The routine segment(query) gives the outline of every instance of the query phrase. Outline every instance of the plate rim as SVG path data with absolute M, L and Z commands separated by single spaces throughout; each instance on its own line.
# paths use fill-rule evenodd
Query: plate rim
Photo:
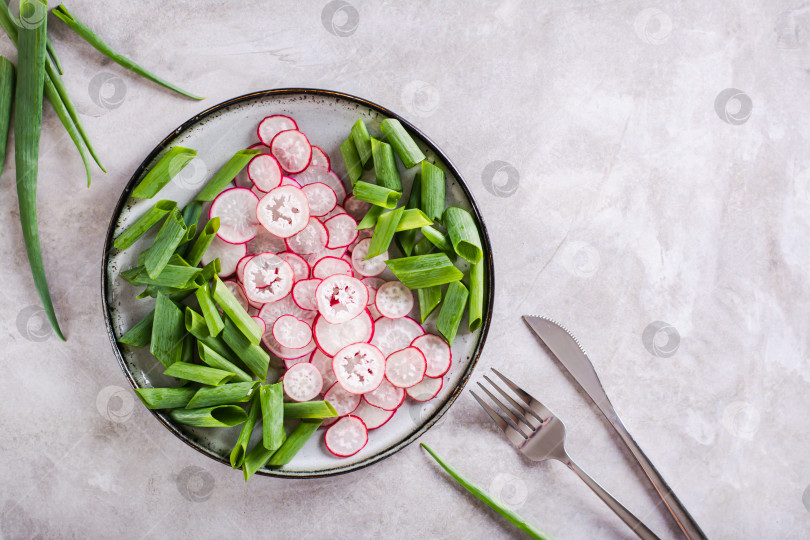
M 398 114 L 374 102 L 350 94 L 326 89 L 299 87 L 289 87 L 250 92 L 221 102 L 200 112 L 188 119 L 162 139 L 137 167 L 124 188 L 112 212 L 105 237 L 104 249 L 101 260 L 101 299 L 105 325 L 112 349 L 125 376 L 133 389 L 140 388 L 126 364 L 119 348 L 111 322 L 110 306 L 107 297 L 110 284 L 107 278 L 107 259 L 113 248 L 114 233 L 117 219 L 127 202 L 136 182 L 146 168 L 172 140 L 184 131 L 209 116 L 228 107 L 259 98 L 301 94 L 341 99 L 360 104 L 401 122 L 404 126 L 418 135 L 455 177 L 468 199 L 482 235 L 484 258 L 487 268 L 486 290 L 490 293 L 485 300 L 486 308 L 481 327 L 481 334 L 467 367 L 456 386 L 443 403 L 426 421 L 403 440 L 391 447 L 356 463 L 323 470 L 309 471 L 257 470 L 256 475 L 279 478 L 320 478 L 336 476 L 365 468 L 391 456 L 414 442 L 431 428 L 449 409 L 464 389 L 479 359 L 488 335 L 494 304 L 494 264 L 490 239 L 483 217 L 472 192 L 456 167 L 443 151 L 418 128 Z M 168 431 L 194 450 L 230 468 L 230 462 L 196 443 L 165 419 L 155 410 L 147 409 Z

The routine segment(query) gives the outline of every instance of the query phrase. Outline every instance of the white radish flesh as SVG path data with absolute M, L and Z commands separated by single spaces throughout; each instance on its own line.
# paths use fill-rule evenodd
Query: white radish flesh
M 275 254 L 269 253 L 263 253 L 255 256 L 245 265 L 243 281 L 245 292 L 249 300 L 263 304 L 280 300 L 291 292 L 294 280 L 294 274 L 291 266 Z
M 301 280 L 308 279 L 310 271 L 308 263 L 300 256 L 294 253 L 285 251 L 285 252 L 278 253 L 278 256 L 290 264 L 294 273 L 294 277 L 296 282 Z
M 319 147 L 312 145 L 312 157 L 310 165 L 315 166 L 322 167 L 327 169 L 331 169 L 331 162 L 327 154 Z
M 371 314 L 367 310 L 362 314 L 348 321 L 340 324 L 331 324 L 322 316 L 317 318 L 314 324 L 313 329 L 315 340 L 319 348 L 329 355 L 334 355 L 343 348 L 351 344 L 364 342 L 368 342 L 372 339 L 374 332 L 374 325 Z
M 427 333 L 413 340 L 411 346 L 419 349 L 424 354 L 427 364 L 425 375 L 428 377 L 435 378 L 444 376 L 452 365 L 452 354 L 451 349 L 447 342 L 442 338 L 434 334 Z
M 257 233 L 254 239 L 247 243 L 247 254 L 254 255 L 260 253 L 279 253 L 286 250 L 286 245 L 283 239 L 270 232 L 262 226 L 260 224 L 257 228 Z
M 373 391 L 363 394 L 363 399 L 373 406 L 383 409 L 392 411 L 398 408 L 403 402 L 406 394 L 404 389 L 396 387 L 386 380 L 383 380 L 379 387 Z
M 338 205 L 342 205 L 346 197 L 346 192 L 344 184 L 334 172 L 326 168 L 317 166 L 310 166 L 301 173 L 292 175 L 295 180 L 299 182 L 302 186 L 318 182 L 325 184 L 332 188 L 336 195 Z
M 285 372 L 282 379 L 284 392 L 291 399 L 299 402 L 310 401 L 319 395 L 323 388 L 323 381 L 320 373 L 315 366 L 307 362 L 301 362 L 293 365 Z
M 371 277 L 379 275 L 387 268 L 385 263 L 388 259 L 388 251 L 385 252 L 368 260 L 364 260 L 368 254 L 369 246 L 372 239 L 368 238 L 359 242 L 354 248 L 352 252 L 352 263 L 357 273 L 363 276 Z
M 258 203 L 256 210 L 256 215 L 261 225 L 270 232 L 281 238 L 289 238 L 301 232 L 308 225 L 310 216 L 307 199 L 302 190 L 293 186 L 280 186 L 267 193 Z
M 328 219 L 323 223 L 326 228 L 329 236 L 327 247 L 331 249 L 333 248 L 346 247 L 353 243 L 358 236 L 357 223 L 349 214 L 339 214 Z
M 368 202 L 357 199 L 352 195 L 345 199 L 343 205 L 346 212 L 352 217 L 359 222 L 366 214 L 372 205 Z
M 386 358 L 386 366 L 385 371 L 386 379 L 393 385 L 402 388 L 408 388 L 417 384 L 422 381 L 425 375 L 426 365 L 426 361 L 424 356 L 420 350 L 414 347 L 407 347 L 390 355 Z
M 375 321 L 375 330 L 371 343 L 379 348 L 386 356 L 398 350 L 408 347 L 415 338 L 425 333 L 423 328 L 415 321 L 408 317 L 393 319 L 383 317 Z
M 310 363 L 318 369 L 322 376 L 324 383 L 324 388 L 330 388 L 337 380 L 332 369 L 332 357 L 328 355 L 318 348 L 316 348 L 311 354 L 309 358 Z M 355 395 L 346 393 L 348 395 L 354 396 Z
M 337 203 L 337 197 L 335 193 L 330 187 L 323 183 L 318 182 L 306 185 L 301 188 L 307 197 L 310 209 L 310 215 L 318 217 L 326 215 L 334 209 Z
M 259 154 L 251 159 L 247 166 L 248 177 L 256 188 L 266 193 L 275 188 L 281 185 L 283 174 L 281 167 L 278 162 L 272 155 L 266 154 Z
M 380 286 L 377 290 L 375 296 L 375 305 L 378 311 L 385 317 L 395 319 L 406 316 L 413 309 L 414 303 L 414 297 L 412 291 L 398 281 L 389 281 Z
M 249 303 L 242 286 L 238 282 L 234 280 L 227 280 L 222 282 L 227 288 L 234 296 L 237 300 L 242 308 L 248 313 L 249 307 Z
M 223 278 L 233 275 L 240 259 L 246 255 L 246 244 L 231 244 L 224 241 L 217 236 L 215 236 L 208 248 L 203 255 L 201 261 L 203 265 L 207 265 L 216 258 L 220 258 L 221 269 L 217 276 Z
M 355 343 L 343 348 L 334 356 L 332 366 L 338 381 L 346 391 L 360 395 L 372 391 L 378 387 L 384 378 L 386 361 L 381 351 L 369 343 Z
M 289 130 L 294 130 L 298 129 L 297 123 L 290 117 L 283 115 L 273 115 L 264 118 L 259 124 L 257 130 L 257 134 L 262 145 L 264 145 L 269 153 L 269 148 L 273 139 L 279 132 Z M 250 148 L 253 148 L 257 145 L 254 145 Z
M 237 264 L 236 271 L 235 270 L 236 277 L 239 282 L 243 282 L 244 274 L 244 269 L 245 265 L 252 257 L 252 255 L 247 255 L 241 258 Z
M 322 223 L 315 218 L 310 218 L 305 227 L 300 232 L 286 239 L 287 249 L 299 255 L 306 255 L 318 252 L 324 249 L 328 241 L 328 234 Z
M 327 429 L 324 437 L 325 445 L 330 452 L 339 457 L 348 457 L 357 453 L 364 447 L 368 441 L 368 431 L 362 420 L 353 416 L 348 416 L 341 419 Z
M 236 244 L 243 244 L 253 239 L 256 235 L 256 230 L 258 223 L 256 219 L 256 209 L 259 199 L 252 191 L 242 188 L 231 188 L 220 193 L 214 200 L 209 209 L 209 220 L 218 217 L 220 221 L 220 227 L 216 236 L 229 243 Z
M 319 313 L 330 323 L 339 324 L 352 319 L 365 311 L 368 300 L 368 290 L 358 279 L 344 275 L 333 275 L 324 279 L 316 290 L 316 299 Z M 408 342 L 412 341 L 413 337 Z
M 351 264 L 341 258 L 328 256 L 320 259 L 313 267 L 313 277 L 320 279 L 324 279 L 333 275 L 345 275 L 353 277 L 353 273 Z
M 304 171 L 308 166 L 311 160 L 312 152 L 311 146 L 306 136 L 301 132 L 296 129 L 293 129 L 280 132 L 274 137 L 270 145 L 270 149 L 272 154 L 277 160 L 284 171 L 292 174 Z
M 377 429 L 389 421 L 393 416 L 396 411 L 394 410 L 385 410 L 371 405 L 364 401 L 353 411 L 352 415 L 362 420 L 368 430 Z
M 277 319 L 272 328 L 273 336 L 280 345 L 292 349 L 301 349 L 307 346 L 312 339 L 312 328 L 305 322 L 298 319 L 291 315 L 283 315 Z
M 315 300 L 315 291 L 322 280 L 318 279 L 305 279 L 295 283 L 292 290 L 292 296 L 297 306 L 304 310 L 313 311 L 317 311 L 317 304 Z
M 437 396 L 443 385 L 443 378 L 435 378 L 425 377 L 421 382 L 407 389 L 406 390 L 407 395 L 416 401 L 423 402 L 428 401 Z
M 260 329 L 262 334 L 263 334 L 267 331 L 267 327 L 265 322 L 261 317 L 255 316 L 250 317 L 255 321 L 257 325 Z
M 324 400 L 328 401 L 332 405 L 339 416 L 345 416 L 351 414 L 357 407 L 360 404 L 361 396 L 347 392 L 337 381 L 324 393 Z

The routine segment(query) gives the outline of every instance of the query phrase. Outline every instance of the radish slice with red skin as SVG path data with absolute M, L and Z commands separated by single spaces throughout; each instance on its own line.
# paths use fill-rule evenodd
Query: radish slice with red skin
M 260 317 L 256 316 L 252 316 L 250 317 L 254 320 L 261 330 L 262 334 L 263 334 L 267 331 L 267 327 L 265 321 Z
M 297 306 L 308 311 L 317 311 L 317 304 L 315 300 L 315 292 L 322 279 L 305 279 L 295 283 L 292 290 L 292 297 Z
M 427 364 L 425 375 L 427 377 L 436 378 L 441 377 L 448 372 L 452 364 L 452 352 L 450 347 L 444 339 L 434 334 L 427 333 L 413 340 L 411 346 L 419 349 L 424 354 Z
M 291 266 L 277 255 L 272 253 L 263 253 L 255 256 L 245 265 L 243 282 L 246 296 L 249 300 L 263 304 L 277 301 L 288 295 L 292 289 L 294 278 L 294 274 Z
M 332 211 L 335 207 L 337 203 L 337 197 L 334 192 L 330 187 L 323 183 L 318 182 L 306 185 L 301 188 L 306 195 L 309 203 L 310 211 L 310 215 L 317 217 L 325 215 Z
M 244 269 L 245 265 L 254 255 L 246 255 L 239 260 L 237 264 L 236 271 L 235 270 L 236 277 L 240 283 L 243 282 L 244 274 Z
M 283 364 L 284 362 L 285 369 L 289 369 L 294 365 L 300 363 L 305 363 L 309 361 L 311 354 L 308 354 L 298 358 L 287 359 L 283 359 Z M 323 386 L 326 386 L 325 382 Z
M 357 199 L 352 195 L 345 199 L 343 205 L 347 213 L 352 217 L 359 222 L 366 214 L 372 205 L 368 202 Z
M 368 302 L 368 290 L 358 279 L 344 275 L 333 275 L 324 279 L 316 290 L 316 299 L 319 313 L 330 323 L 339 324 L 350 320 L 364 312 Z
M 326 153 L 319 147 L 312 145 L 312 157 L 310 165 L 315 166 L 322 167 L 327 169 L 331 169 L 331 163 L 330 159 Z
M 415 338 L 425 333 L 424 329 L 415 321 L 409 317 L 405 317 L 397 319 L 391 319 L 383 317 L 375 321 L 375 331 L 371 343 L 379 348 L 386 356 L 398 350 L 408 347 Z
M 220 259 L 221 269 L 218 275 L 221 278 L 230 277 L 236 270 L 239 260 L 246 255 L 246 244 L 231 244 L 226 242 L 215 236 L 205 253 L 202 255 L 201 264 L 206 265 L 218 257 Z
M 318 347 L 327 354 L 333 356 L 343 348 L 351 344 L 365 342 L 370 342 L 374 334 L 374 325 L 371 313 L 365 312 L 349 321 L 339 324 L 330 324 L 320 315 L 313 324 L 313 334 Z
M 280 238 L 289 238 L 301 232 L 308 225 L 310 217 L 308 203 L 306 196 L 302 190 L 293 186 L 280 186 L 273 189 L 260 199 L 256 208 L 256 215 L 259 222 L 266 229 Z
M 369 288 L 377 289 L 387 281 L 378 277 L 366 277 L 362 279 L 361 278 L 361 282 Z
M 337 381 L 324 393 L 324 400 L 328 401 L 335 409 L 339 417 L 351 414 L 357 407 L 360 404 L 361 396 L 347 392 Z
M 275 136 L 282 131 L 298 129 L 297 123 L 290 117 L 283 115 L 271 115 L 263 119 L 258 125 L 257 130 L 257 134 L 261 144 L 268 148 L 268 152 L 272 141 Z M 253 148 L 257 145 L 254 145 L 250 148 Z
M 387 267 L 385 262 L 389 259 L 387 251 L 368 260 L 364 260 L 368 253 L 371 240 L 372 239 L 368 238 L 359 242 L 354 248 L 352 252 L 352 262 L 357 273 L 364 276 L 371 277 L 381 274 Z
M 241 285 L 237 281 L 233 280 L 226 280 L 222 282 L 234 296 L 242 307 L 247 313 L 249 309 L 249 305 L 248 300 Z
M 308 254 L 307 259 L 311 267 L 318 263 L 322 259 L 327 257 L 342 258 L 348 248 L 345 247 L 333 249 L 324 248 L 316 253 Z
M 372 391 L 378 387 L 384 378 L 386 360 L 382 352 L 376 347 L 367 343 L 356 343 L 347 346 L 342 349 L 334 356 L 332 366 L 337 380 L 346 391 L 357 394 L 362 394 Z
M 354 416 L 363 421 L 369 431 L 370 430 L 377 429 L 386 423 L 392 418 L 396 411 L 397 410 L 386 410 L 371 405 L 363 400 L 351 415 Z
M 420 350 L 415 347 L 407 347 L 389 355 L 386 360 L 385 377 L 392 385 L 402 388 L 408 388 L 417 384 L 422 381 L 425 375 L 426 365 L 426 360 L 424 355 Z
M 308 139 L 304 134 L 296 129 L 293 129 L 279 132 L 273 139 L 270 145 L 270 149 L 272 154 L 277 160 L 282 169 L 291 174 L 299 173 L 305 170 L 310 164 L 312 153 L 312 149 Z
M 346 214 L 339 214 L 325 221 L 324 224 L 329 234 L 329 239 L 327 244 L 327 248 L 333 248 L 346 247 L 354 242 L 358 235 L 357 226 L 357 222 L 350 215 Z
M 377 290 L 375 296 L 375 306 L 380 313 L 387 318 L 396 319 L 406 316 L 413 309 L 414 303 L 414 299 L 412 291 L 399 281 L 389 281 L 380 286 Z
M 334 172 L 326 168 L 312 165 L 302 172 L 291 176 L 303 186 L 318 182 L 323 183 L 332 188 L 336 195 L 338 205 L 342 205 L 346 197 L 346 190 L 344 184 Z
M 322 376 L 324 383 L 324 388 L 328 388 L 338 381 L 337 380 L 332 369 L 332 357 L 328 355 L 318 348 L 316 348 L 311 354 L 309 358 L 310 363 L 314 365 L 318 369 Z M 353 394 L 346 394 L 354 396 Z M 342 389 L 343 388 L 338 385 Z
M 298 319 L 291 315 L 283 315 L 277 319 L 272 328 L 273 336 L 280 345 L 292 349 L 301 349 L 307 346 L 312 340 L 312 328 L 305 322 Z
M 383 318 L 381 314 L 379 312 L 374 305 L 369 305 L 368 308 L 369 313 L 371 314 L 372 318 L 375 322 L 380 319 Z
M 320 259 L 313 267 L 313 276 L 321 280 L 333 275 L 342 275 L 353 276 L 354 274 L 350 263 L 341 258 L 327 256 Z
M 286 395 L 294 401 L 302 402 L 312 400 L 320 394 L 323 388 L 323 381 L 320 373 L 316 367 L 307 362 L 301 362 L 293 365 L 285 372 L 282 378 L 283 388 Z
M 262 253 L 279 253 L 286 250 L 286 246 L 285 241 L 267 230 L 260 224 L 257 228 L 257 233 L 254 239 L 247 243 L 247 253 L 251 255 Z
M 387 380 L 383 380 L 379 387 L 373 391 L 363 394 L 363 399 L 371 405 L 386 410 L 392 411 L 397 409 L 404 401 L 406 393 L 404 389 L 394 386 Z
M 209 220 L 219 216 L 220 222 L 220 227 L 216 234 L 220 238 L 226 242 L 234 244 L 243 244 L 253 239 L 256 235 L 256 228 L 258 224 L 256 217 L 256 209 L 259 199 L 252 191 L 242 188 L 230 188 L 220 193 L 214 200 L 209 209 Z
M 258 154 L 248 162 L 247 169 L 248 176 L 256 188 L 264 192 L 268 192 L 273 189 L 281 185 L 283 174 L 281 167 L 275 157 L 269 154 Z
M 349 245 L 347 249 L 349 253 L 352 253 L 358 244 L 362 241 L 373 236 L 373 229 L 371 228 L 364 229 L 358 230 L 358 235 L 354 242 Z
M 268 193 L 259 189 L 254 185 L 249 188 L 260 200 L 264 195 L 265 195 Z
M 309 279 L 310 269 L 308 263 L 299 255 L 294 253 L 285 251 L 285 252 L 278 253 L 278 256 L 290 264 L 293 270 L 295 279 L 296 282 L 305 279 Z
M 273 336 L 272 332 L 266 332 L 262 338 L 262 342 L 271 353 L 283 360 L 299 358 L 303 356 L 308 355 L 317 347 L 314 340 L 304 347 L 299 349 L 293 349 L 282 346 L 278 342 Z
M 406 390 L 407 395 L 416 401 L 422 402 L 429 401 L 437 396 L 443 385 L 443 378 L 435 378 L 425 377 L 421 382 L 407 389 Z
M 259 312 L 259 316 L 266 322 L 268 328 L 271 328 L 277 319 L 283 315 L 289 314 L 299 319 L 311 324 L 317 316 L 317 312 L 303 310 L 297 306 L 293 300 L 291 294 L 275 302 L 266 303 Z M 296 356 L 287 356 L 293 358 Z
M 318 252 L 324 249 L 328 241 L 328 234 L 322 223 L 315 218 L 310 218 L 305 228 L 298 233 L 286 239 L 286 245 L 288 250 L 300 255 L 305 255 Z
M 327 429 L 324 438 L 325 444 L 328 450 L 337 457 L 348 457 L 355 454 L 364 448 L 368 441 L 368 429 L 362 420 L 354 416 L 348 416 L 341 419 Z
M 339 204 L 334 208 L 334 209 L 324 216 L 320 217 L 319 219 L 323 222 L 337 215 L 346 213 L 345 209 Z

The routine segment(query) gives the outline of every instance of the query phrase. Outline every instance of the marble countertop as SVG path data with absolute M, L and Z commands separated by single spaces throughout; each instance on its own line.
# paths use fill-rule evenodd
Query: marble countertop
M 113 2 L 72 1 L 71 10 L 121 52 L 207 98 L 203 103 L 186 100 L 131 75 L 84 44 L 52 16 L 49 25 L 83 123 L 108 167 L 86 190 L 80 160 L 49 106 L 46 110 L 40 158 L 39 222 L 51 290 L 68 342 L 60 343 L 43 324 L 20 233 L 12 156 L 7 158 L 0 193 L 0 297 L 4 313 L 0 318 L 0 538 L 312 538 L 520 538 L 511 526 L 448 480 L 415 444 L 363 471 L 325 480 L 256 479 L 245 485 L 240 475 L 181 444 L 138 403 L 110 350 L 100 303 L 99 265 L 107 223 L 122 187 L 149 150 L 176 126 L 204 108 L 252 90 L 294 86 L 328 88 L 362 96 L 401 113 L 431 137 L 458 166 L 478 200 L 493 239 L 497 290 L 491 332 L 472 382 L 491 366 L 501 368 L 549 405 L 567 424 L 569 454 L 663 538 L 678 538 L 676 530 L 607 425 L 518 320 L 522 313 L 547 314 L 567 324 L 587 347 L 620 416 L 710 538 L 803 538 L 810 527 L 810 373 L 807 366 L 810 331 L 810 124 L 802 119 L 810 107 L 810 9 L 799 2 L 434 2 L 309 1 L 305 2 Z M 421 437 L 453 464 L 555 538 L 631 538 L 628 530 L 572 473 L 559 463 L 529 464 L 512 451 L 465 390 L 441 423 Z M 4 37 L 0 54 L 17 56 Z

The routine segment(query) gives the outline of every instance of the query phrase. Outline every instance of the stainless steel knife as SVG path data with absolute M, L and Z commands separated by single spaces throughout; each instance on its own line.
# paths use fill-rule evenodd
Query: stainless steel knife
M 548 318 L 528 315 L 524 315 L 523 319 L 536 336 L 542 341 L 592 400 L 614 428 L 626 446 L 643 470 L 686 537 L 691 540 L 706 539 L 706 536 L 624 426 L 608 398 L 589 358 L 576 338 L 564 327 Z

